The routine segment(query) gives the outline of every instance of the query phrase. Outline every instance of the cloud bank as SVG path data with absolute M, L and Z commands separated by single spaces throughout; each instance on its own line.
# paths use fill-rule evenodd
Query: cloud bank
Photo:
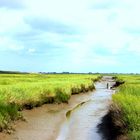
M 26 0 L 22 1 L 12 0 L 14 1 L 6 0 L 1 0 L 0 5 L 0 69 L 10 70 L 31 71 L 55 71 L 59 72 L 63 71 L 80 72 L 90 72 L 88 71 L 97 72 L 140 72 L 140 66 L 139 62 L 140 56 L 140 22 L 139 15 L 140 11 L 139 8 L 140 2 L 137 0 L 127 0 L 129 1 L 121 0 L 116 1 L 106 0 L 75 0 L 67 1 L 63 0 L 55 1 L 57 0 L 48 1 L 50 0 L 28 1 Z

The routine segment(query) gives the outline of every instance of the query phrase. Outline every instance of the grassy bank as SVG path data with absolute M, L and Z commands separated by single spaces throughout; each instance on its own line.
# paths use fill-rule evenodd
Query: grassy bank
M 128 139 L 133 140 L 139 140 L 140 138 L 140 75 L 119 75 L 117 80 L 122 79 L 119 81 L 125 81 L 125 84 L 121 85 L 119 88 L 119 89 L 118 93 L 113 95 L 113 104 L 111 110 L 115 125 L 117 126 L 119 130 L 122 135 L 126 135 Z
M 46 103 L 51 103 L 55 102 L 57 103 L 64 102 L 68 102 L 69 99 L 72 94 L 77 94 L 81 92 L 86 92 L 95 88 L 94 86 L 94 82 L 98 77 L 98 75 L 90 75 L 82 74 L 84 75 L 76 74 L 52 74 L 48 75 L 38 74 L 0 74 L 0 131 L 4 130 L 2 129 L 7 129 L 9 125 L 8 125 L 11 120 L 15 120 L 19 118 L 20 116 L 19 110 L 21 110 L 25 108 L 28 109 L 39 106 Z

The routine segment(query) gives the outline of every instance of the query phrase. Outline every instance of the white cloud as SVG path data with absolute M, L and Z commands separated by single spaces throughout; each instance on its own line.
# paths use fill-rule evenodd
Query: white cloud
M 19 32 L 24 30 L 24 32 L 28 31 L 29 30 L 29 26 L 26 24 L 25 24 L 23 19 L 25 14 L 27 14 L 23 12 L 25 11 L 19 11 L 6 9 L 4 8 L 0 8 L 0 33 L 4 33 L 8 35 L 11 33 L 12 34 L 16 32 Z
M 140 37 L 136 37 L 136 38 L 130 40 L 128 46 L 127 50 L 131 52 L 131 53 L 135 53 L 133 54 L 139 55 L 140 58 Z
M 28 53 L 33 53 L 37 51 L 33 48 L 29 48 L 31 49 L 28 49 Z
M 0 37 L 0 50 L 3 51 L 8 51 L 6 50 L 10 51 L 9 50 L 15 51 L 19 51 L 24 49 L 24 46 L 23 46 L 18 42 L 14 40 L 10 39 L 12 38 L 4 37 Z
M 9 46 L 9 49 L 16 51 L 23 50 L 24 48 L 24 46 L 20 46 L 13 45 Z
M 0 50 L 26 50 L 30 54 L 32 54 L 40 49 L 47 48 L 49 53 L 50 48 L 53 49 L 57 49 L 63 53 L 64 49 L 67 55 L 74 66 L 78 67 L 82 67 L 86 64 L 89 63 L 107 66 L 110 65 L 120 65 L 121 61 L 119 57 L 121 56 L 122 52 L 131 53 L 135 58 L 135 55 L 139 56 L 140 52 L 140 35 L 138 31 L 136 36 L 135 32 L 140 29 L 140 20 L 139 15 L 140 11 L 139 9 L 140 1 L 136 0 L 119 0 L 115 1 L 109 0 L 73 0 L 69 1 L 63 0 L 55 1 L 57 0 L 42 0 L 38 1 L 30 0 L 31 1 L 25 0 L 21 4 L 27 8 L 19 10 L 8 8 L 0 8 Z M 64 34 L 60 33 L 57 26 L 52 26 L 50 31 L 49 24 L 53 24 L 56 25 L 62 23 L 61 25 L 66 25 L 73 28 L 79 31 L 75 34 Z M 33 27 L 30 23 L 26 23 L 26 19 L 29 19 L 33 17 L 37 20 L 41 20 L 46 22 L 43 25 L 45 29 L 41 28 L 41 30 L 36 28 L 39 25 Z M 105 57 L 102 51 L 96 52 L 96 48 L 102 48 L 108 52 Z M 48 23 L 47 19 L 49 19 L 53 22 Z M 127 32 L 130 28 L 131 32 Z M 22 40 L 21 38 L 25 38 Z

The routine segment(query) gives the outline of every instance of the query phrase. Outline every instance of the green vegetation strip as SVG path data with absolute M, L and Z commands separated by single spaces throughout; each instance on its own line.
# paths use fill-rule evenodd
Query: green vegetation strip
M 19 110 L 21 110 L 25 108 L 28 109 L 39 106 L 46 103 L 53 103 L 68 102 L 69 99 L 72 94 L 77 94 L 81 92 L 86 92 L 95 89 L 94 85 L 94 81 L 98 79 L 99 75 L 94 75 L 82 74 L 84 75 L 76 74 L 52 74 L 48 75 L 42 74 L 0 74 L 0 131 L 4 130 L 2 129 L 7 129 L 11 120 L 14 120 L 19 119 L 20 115 Z
M 140 140 L 140 75 L 119 75 L 118 77 L 118 81 L 125 81 L 125 84 L 121 85 L 119 88 L 119 89 L 118 93 L 113 95 L 113 101 L 114 106 L 117 110 L 120 115 L 117 117 L 117 114 L 116 116 L 117 118 L 115 118 L 116 124 L 117 126 L 121 126 L 122 131 L 126 136 L 127 134 L 128 139 L 133 140 Z

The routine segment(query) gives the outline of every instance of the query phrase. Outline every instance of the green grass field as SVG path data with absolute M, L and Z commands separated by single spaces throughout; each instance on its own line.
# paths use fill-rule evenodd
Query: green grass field
M 76 74 L 52 74 L 48 75 L 40 74 L 0 74 L 0 131 L 4 130 L 2 129 L 7 129 L 8 125 L 11 120 L 15 120 L 19 118 L 20 116 L 19 110 L 21 110 L 25 108 L 28 109 L 39 106 L 46 103 L 53 103 L 68 102 L 68 101 L 72 94 L 77 94 L 81 92 L 86 92 L 94 89 L 94 80 L 96 80 L 97 79 L 99 75 L 94 75 L 82 74 L 84 75 Z
M 113 101 L 116 106 L 121 110 L 121 114 L 120 118 L 116 118 L 116 120 L 122 119 L 120 120 L 124 127 L 122 128 L 125 130 L 121 130 L 126 134 L 129 139 L 134 140 L 140 140 L 140 75 L 120 75 L 119 74 L 118 79 L 121 79 L 125 81 L 125 84 L 121 85 L 119 88 L 119 89 L 118 93 L 113 95 Z

